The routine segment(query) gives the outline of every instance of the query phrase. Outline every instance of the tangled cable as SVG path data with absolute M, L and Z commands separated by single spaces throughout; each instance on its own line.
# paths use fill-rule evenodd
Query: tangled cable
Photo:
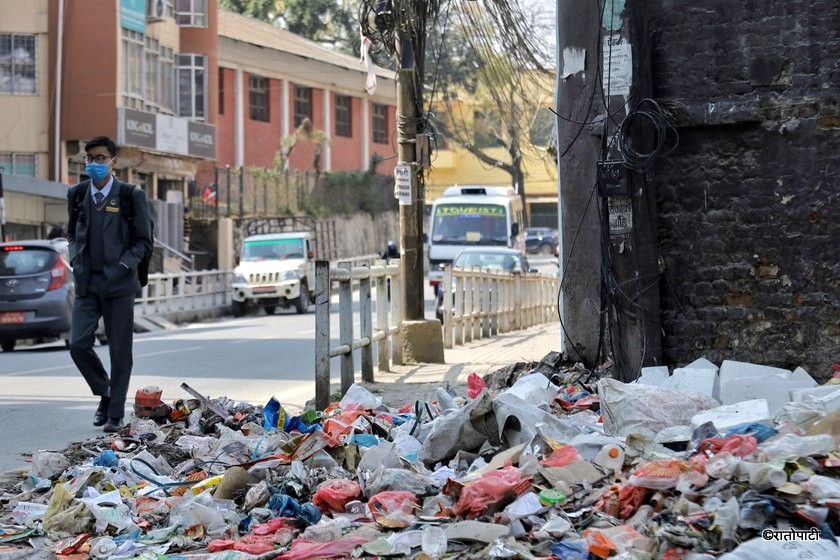
M 667 118 L 657 102 L 649 98 L 645 98 L 640 101 L 634 110 L 630 111 L 621 122 L 617 136 L 617 146 L 625 165 L 630 169 L 643 173 L 651 169 L 657 158 L 665 153 L 669 153 L 677 147 L 679 138 L 676 129 L 667 122 Z M 654 134 L 651 151 L 644 152 L 640 151 L 633 145 L 635 135 L 637 144 L 644 135 L 646 128 L 642 128 L 648 123 Z M 669 132 L 673 134 L 674 140 L 673 144 L 667 152 L 663 152 Z M 641 109 L 645 105 L 650 105 L 650 109 Z

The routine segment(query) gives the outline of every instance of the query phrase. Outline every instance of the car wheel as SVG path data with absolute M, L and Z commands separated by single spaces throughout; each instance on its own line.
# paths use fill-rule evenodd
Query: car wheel
M 232 303 L 232 312 L 234 317 L 241 317 L 245 315 L 246 309 L 246 304 L 243 300 L 242 302 L 234 300 Z
M 552 246 L 549 244 L 544 244 L 539 246 L 539 254 L 547 256 L 552 254 L 553 250 Z
M 308 312 L 309 308 L 310 300 L 310 296 L 308 291 L 308 287 L 306 282 L 301 282 L 300 291 L 299 295 L 294 301 L 295 307 L 298 314 L 304 314 Z
M 16 340 L 5 340 L 1 342 L 0 343 L 0 349 L 1 347 L 4 352 L 11 352 L 15 349 Z
M 274 315 L 276 310 L 276 306 L 272 305 L 266 305 L 268 306 L 264 306 L 264 308 L 266 315 Z

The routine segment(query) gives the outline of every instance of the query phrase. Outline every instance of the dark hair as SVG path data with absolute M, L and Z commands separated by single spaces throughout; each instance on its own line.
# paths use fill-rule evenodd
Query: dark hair
M 86 143 L 85 150 L 86 152 L 92 148 L 102 146 L 106 147 L 111 157 L 116 157 L 119 149 L 115 142 L 110 138 L 106 136 L 98 136 L 91 139 Z

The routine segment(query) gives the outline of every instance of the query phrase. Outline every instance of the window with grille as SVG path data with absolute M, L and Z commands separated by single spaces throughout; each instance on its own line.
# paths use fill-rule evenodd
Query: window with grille
M 179 26 L 192 27 L 207 27 L 207 0 L 177 0 L 176 5 L 176 21 Z
M 31 177 L 37 177 L 37 154 L 31 153 L 20 153 L 0 152 L 0 167 L 3 168 L 2 173 L 13 175 Z
M 178 64 L 177 73 L 178 79 L 177 83 L 178 91 L 178 116 L 195 120 L 204 120 L 206 113 L 206 76 L 207 60 L 205 56 L 194 54 L 178 54 L 177 59 Z
M 20 34 L 0 33 L 0 94 L 34 95 L 38 93 L 37 68 L 36 35 L 30 34 Z
M 386 105 L 377 104 L 373 104 L 373 142 L 380 144 L 388 144 L 387 129 L 387 117 L 388 109 Z
M 249 76 L 249 92 L 250 118 L 257 121 L 270 122 L 269 103 L 269 79 L 257 76 Z
M 335 122 L 335 136 L 352 137 L 352 99 L 350 96 L 336 95 L 335 100 L 334 118 Z
M 306 119 L 312 120 L 312 89 L 308 87 L 296 86 L 294 88 L 294 126 L 297 127 Z

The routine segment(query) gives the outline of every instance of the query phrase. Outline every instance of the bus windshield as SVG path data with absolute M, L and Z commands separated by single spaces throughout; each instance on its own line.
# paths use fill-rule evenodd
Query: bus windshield
M 507 214 L 504 206 L 489 204 L 441 204 L 436 207 L 431 229 L 431 236 L 433 243 L 457 245 L 495 245 L 508 246 L 508 237 Z
M 280 260 L 288 258 L 304 258 L 303 240 L 299 238 L 292 239 L 262 240 L 248 241 L 244 243 L 241 259 L 243 261 L 272 260 Z

